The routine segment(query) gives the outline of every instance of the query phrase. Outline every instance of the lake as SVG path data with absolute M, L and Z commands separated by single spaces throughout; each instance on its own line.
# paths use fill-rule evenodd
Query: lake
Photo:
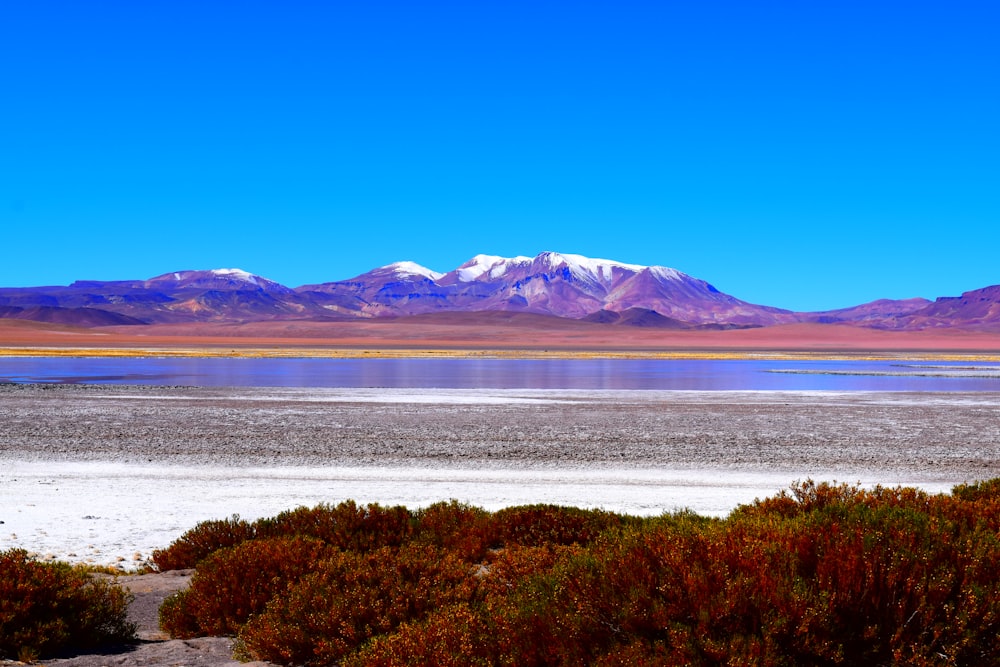
M 1000 391 L 1000 364 L 985 362 L 822 360 L 542 359 L 421 359 L 129 358 L 0 358 L 0 383 L 110 384 L 257 387 L 511 389 L 779 391 Z

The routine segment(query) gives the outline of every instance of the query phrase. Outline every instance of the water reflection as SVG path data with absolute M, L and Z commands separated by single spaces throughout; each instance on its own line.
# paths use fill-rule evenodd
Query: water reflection
M 682 360 L 623 360 L 599 359 L 577 360 L 456 359 L 249 359 L 187 358 L 4 358 L 0 360 L 0 382 L 102 384 L 377 388 L 603 389 L 724 390 L 941 391 L 1000 391 L 1000 364 L 977 363 L 974 367 L 960 362 L 910 363 L 867 361 Z

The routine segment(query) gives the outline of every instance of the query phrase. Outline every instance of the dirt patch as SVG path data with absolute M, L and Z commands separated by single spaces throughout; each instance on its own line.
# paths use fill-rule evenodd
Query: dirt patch
M 186 569 L 159 573 L 119 576 L 113 578 L 117 583 L 130 591 L 134 598 L 128 609 L 129 621 L 136 624 L 138 638 L 147 641 L 166 640 L 170 637 L 159 629 L 158 610 L 165 598 L 172 594 L 188 587 L 194 570 Z

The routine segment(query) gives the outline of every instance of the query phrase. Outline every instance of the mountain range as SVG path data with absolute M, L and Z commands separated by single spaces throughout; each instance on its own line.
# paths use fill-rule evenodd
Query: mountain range
M 916 330 L 943 328 L 1000 332 L 1000 285 L 969 291 L 960 296 L 929 299 L 880 300 L 848 308 L 821 312 L 796 312 L 746 302 L 721 292 L 707 282 L 665 266 L 644 266 L 547 251 L 534 257 L 502 257 L 480 254 L 448 273 L 438 273 L 410 261 L 385 265 L 350 279 L 291 288 L 240 269 L 186 270 L 142 280 L 104 281 L 78 281 L 66 286 L 0 288 L 0 317 L 91 327 L 207 322 L 242 323 L 269 321 L 325 321 L 433 316 L 440 313 L 513 312 L 586 321 L 610 325 L 683 329 L 723 329 L 760 327 L 807 322 L 847 324 L 875 329 Z

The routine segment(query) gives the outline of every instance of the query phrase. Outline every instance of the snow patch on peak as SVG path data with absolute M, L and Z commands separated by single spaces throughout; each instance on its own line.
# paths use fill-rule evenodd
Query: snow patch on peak
M 398 274 L 413 276 L 419 276 L 428 278 L 433 281 L 440 279 L 444 274 L 437 272 L 411 261 L 400 261 L 388 265 L 384 268 L 388 269 Z
M 501 278 L 512 266 L 532 262 L 531 258 L 520 256 L 508 258 L 492 255 L 479 254 L 475 256 L 456 270 L 458 279 L 463 282 L 471 282 L 485 276 L 491 279 Z
M 274 281 L 246 271 L 238 268 L 224 268 L 208 271 L 212 275 L 221 278 L 226 278 L 233 281 L 245 283 L 267 291 L 274 292 L 290 293 L 294 290 Z
M 663 266 L 653 266 L 648 268 L 650 272 L 655 278 L 662 280 L 667 280 L 680 281 L 684 279 L 686 275 L 675 269 Z
M 547 262 L 550 267 L 557 268 L 565 264 L 575 276 L 590 276 L 608 283 L 612 278 L 612 272 L 614 268 L 635 272 L 648 268 L 641 265 L 629 264 L 612 260 L 585 257 L 581 255 L 550 252 L 545 252 L 540 254 L 538 258 Z
M 647 266 L 597 258 L 592 258 L 577 254 L 544 251 L 533 258 L 522 256 L 507 258 L 495 255 L 479 254 L 457 268 L 454 273 L 459 281 L 468 282 L 499 279 L 514 268 L 533 266 L 533 271 L 558 271 L 567 270 L 578 280 L 594 285 L 602 285 L 607 289 L 616 279 L 616 273 L 636 274 L 645 271 L 660 281 L 682 281 L 686 278 L 685 274 L 666 266 Z
M 228 277 L 248 282 L 255 285 L 259 285 L 258 278 L 257 276 L 241 269 L 235 268 L 222 268 L 210 270 L 210 273 L 217 276 L 224 277 Z

